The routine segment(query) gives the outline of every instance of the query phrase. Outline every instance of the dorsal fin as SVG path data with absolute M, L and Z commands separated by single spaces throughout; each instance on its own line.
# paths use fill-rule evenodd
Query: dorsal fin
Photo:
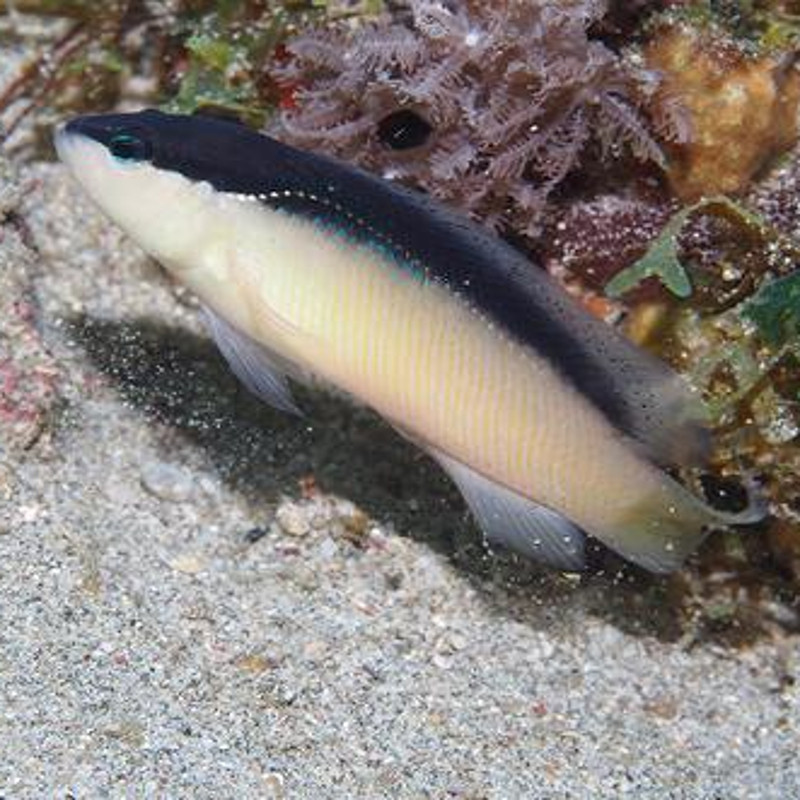
M 692 390 L 685 380 L 666 364 L 624 338 L 603 322 L 591 320 L 601 327 L 590 330 L 586 323 L 586 342 L 592 353 L 605 363 L 607 379 L 612 391 L 617 393 L 626 418 L 623 432 L 629 436 L 644 456 L 660 465 L 704 465 L 710 455 L 711 439 L 707 424 L 706 410 L 699 395 Z
M 678 464 L 682 465 L 703 464 L 708 458 L 711 443 L 707 425 L 705 409 L 700 398 L 669 365 L 637 346 L 608 324 L 586 312 L 565 295 L 550 277 L 523 260 L 513 277 L 522 294 L 536 298 L 530 304 L 546 311 L 547 319 L 531 319 L 530 326 L 549 325 L 561 328 L 561 361 L 551 362 L 576 389 L 599 408 L 613 425 L 637 445 L 643 456 L 660 465 Z M 535 345 L 542 335 L 538 330 L 525 337 Z

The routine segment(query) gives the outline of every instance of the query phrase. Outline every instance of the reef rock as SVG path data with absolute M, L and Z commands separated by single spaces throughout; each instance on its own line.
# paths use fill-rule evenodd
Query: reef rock
M 753 56 L 746 54 L 740 45 L 712 30 L 697 30 L 681 25 L 658 33 L 646 48 L 646 64 L 662 76 L 661 91 L 672 95 L 686 111 L 691 129 L 689 142 L 667 144 L 671 156 L 668 174 L 673 190 L 685 202 L 704 196 L 743 191 L 757 174 L 793 145 L 797 137 L 797 117 L 800 98 L 800 79 L 794 52 Z

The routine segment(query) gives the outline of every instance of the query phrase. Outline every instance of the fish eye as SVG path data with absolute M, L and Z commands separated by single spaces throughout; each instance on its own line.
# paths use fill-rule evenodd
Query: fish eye
M 120 133 L 113 136 L 108 143 L 108 149 L 115 160 L 127 164 L 136 163 L 149 160 L 152 154 L 152 149 L 150 143 L 145 139 L 140 136 L 130 133 Z

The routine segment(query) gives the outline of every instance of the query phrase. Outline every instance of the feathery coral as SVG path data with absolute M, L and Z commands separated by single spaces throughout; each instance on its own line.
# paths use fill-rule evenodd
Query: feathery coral
M 342 27 L 307 33 L 288 43 L 289 60 L 279 67 L 280 80 L 296 88 L 296 107 L 284 111 L 277 134 L 292 144 L 329 152 L 431 192 L 496 228 L 506 227 L 533 237 L 537 232 L 550 194 L 577 168 L 590 148 L 607 161 L 629 150 L 640 161 L 664 162 L 647 113 L 658 99 L 658 78 L 591 37 L 590 30 L 604 19 L 607 7 L 603 0 L 566 0 L 557 4 L 531 0 L 508 0 L 492 4 L 470 0 L 458 3 L 412 0 L 408 20 L 370 24 L 353 30 Z M 667 103 L 656 121 L 665 135 L 679 138 L 684 133 Z M 417 135 L 412 147 L 402 137 L 411 127 Z M 392 119 L 400 119 L 399 126 L 384 134 Z

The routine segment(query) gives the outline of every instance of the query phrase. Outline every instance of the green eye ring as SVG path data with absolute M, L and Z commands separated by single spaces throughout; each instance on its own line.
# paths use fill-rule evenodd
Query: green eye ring
M 152 149 L 148 141 L 139 135 L 127 132 L 121 132 L 113 136 L 108 143 L 108 149 L 115 161 L 128 165 L 148 161 L 152 155 Z

